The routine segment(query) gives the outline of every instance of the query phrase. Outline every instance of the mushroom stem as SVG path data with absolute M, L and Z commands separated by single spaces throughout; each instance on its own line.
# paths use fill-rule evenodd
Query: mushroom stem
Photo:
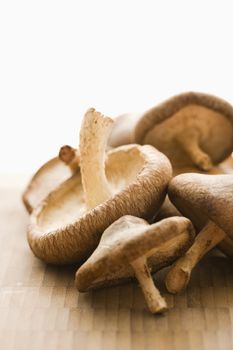
M 218 246 L 218 247 L 223 253 L 229 257 L 233 258 L 233 241 L 230 237 L 226 236 L 224 240 L 222 240 Z
M 62 147 L 61 147 L 59 152 L 59 156 L 60 160 L 70 167 L 72 173 L 74 173 L 79 169 L 80 161 L 80 156 L 78 150 L 75 149 L 70 146 L 66 145 Z
M 165 300 L 161 295 L 159 291 L 155 286 L 148 267 L 147 262 L 145 257 L 140 257 L 139 259 L 129 262 L 132 267 L 134 271 L 136 277 L 141 287 L 147 303 L 149 310 L 153 313 L 162 313 L 166 311 L 168 307 L 167 308 L 167 304 Z
M 191 274 L 193 269 L 205 254 L 213 248 L 226 237 L 226 234 L 215 224 L 210 220 L 197 236 L 193 244 L 185 254 L 184 256 L 179 259 L 171 268 L 166 277 L 165 283 L 167 288 L 169 292 L 173 293 L 177 293 L 183 290 L 187 285 L 190 279 Z
M 210 170 L 213 166 L 211 159 L 200 147 L 199 144 L 199 138 L 198 133 L 192 130 L 192 131 L 187 132 L 186 130 L 184 134 L 179 134 L 179 138 L 175 139 L 178 143 L 183 149 L 188 156 L 189 156 L 191 160 L 196 166 L 205 171 Z
M 107 141 L 112 128 L 113 123 L 112 119 L 104 116 L 93 109 L 89 109 L 85 114 L 80 133 L 80 145 L 79 149 L 80 153 L 80 164 L 83 187 L 86 205 L 89 209 L 93 208 L 107 200 L 112 196 L 111 190 L 105 174 L 105 153 Z

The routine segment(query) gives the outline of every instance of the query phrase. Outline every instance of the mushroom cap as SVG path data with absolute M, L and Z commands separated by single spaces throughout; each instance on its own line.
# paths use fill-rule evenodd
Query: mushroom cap
M 155 220 L 157 221 L 173 216 L 180 216 L 182 215 L 174 205 L 170 201 L 168 196 L 166 196 L 165 200 L 158 213 L 156 216 Z M 233 171 L 233 158 L 231 155 L 230 157 L 219 165 L 212 168 L 208 171 L 208 174 L 225 174 L 232 173 Z M 186 173 L 196 173 L 205 174 L 207 173 L 193 166 L 186 167 L 188 166 L 180 168 L 173 169 L 173 175 L 174 177 L 181 174 Z M 193 217 L 193 222 L 195 227 L 199 230 L 204 228 L 200 226 L 200 222 L 199 218 Z M 200 221 L 203 222 L 203 220 Z
M 124 114 L 115 118 L 114 121 L 113 127 L 111 133 L 109 137 L 108 144 L 111 147 L 119 147 L 117 146 L 133 143 L 133 130 L 138 120 L 141 115 L 139 114 Z
M 171 202 L 167 196 L 165 200 L 156 217 L 156 221 L 169 217 L 174 216 L 180 216 L 181 214 L 177 209 Z M 192 209 L 189 213 L 186 207 L 186 215 L 191 219 L 193 224 L 197 231 L 197 234 L 205 226 L 209 218 L 201 212 L 197 212 Z M 233 174 L 233 158 L 231 155 L 229 158 L 217 166 L 212 168 L 207 174 Z M 219 243 L 218 247 L 222 252 L 228 256 L 233 257 L 233 241 L 228 235 L 223 241 Z M 204 173 L 200 170 L 192 167 L 189 169 L 184 169 L 179 173 L 189 172 L 193 172 Z
M 22 199 L 25 206 L 28 212 L 31 213 L 48 195 L 52 191 L 64 181 L 68 179 L 71 175 L 71 172 L 68 166 L 66 166 L 57 156 L 47 162 L 41 167 L 38 170 L 34 175 L 27 186 L 23 194 Z
M 122 271 L 125 267 L 129 267 L 130 263 L 143 256 L 148 257 L 152 255 L 159 256 L 159 252 L 166 247 L 171 246 L 173 241 L 180 235 L 185 235 L 193 239 L 194 235 L 192 223 L 187 219 L 179 217 L 174 217 L 166 219 L 152 225 L 149 225 L 145 220 L 127 215 L 122 217 L 105 230 L 101 238 L 99 245 L 91 256 L 79 269 L 76 274 L 76 285 L 79 291 L 85 291 L 95 286 L 95 281 L 112 274 L 116 274 L 118 271 Z
M 211 220 L 227 234 L 233 238 L 233 176 L 225 174 L 223 175 L 210 175 L 191 173 L 185 173 L 187 174 L 182 174 L 173 178 L 169 185 L 168 192 L 169 197 L 172 202 L 184 216 L 188 217 L 192 221 L 197 222 L 199 219 L 200 226 L 203 226 L 207 220 Z
M 178 210 L 171 202 L 168 197 L 167 195 L 165 199 L 165 200 L 156 217 L 156 221 L 158 221 L 168 217 L 175 216 L 181 216 L 181 214 Z M 217 166 L 214 167 L 208 171 L 208 174 L 214 175 L 219 174 L 217 175 L 224 174 L 232 174 L 233 172 L 233 157 L 231 156 L 230 156 L 223 162 Z M 201 170 L 193 166 L 191 167 L 184 167 L 180 169 L 173 169 L 173 175 L 176 176 L 185 173 L 194 173 L 206 174 L 206 171 L 205 173 Z M 202 213 L 197 213 L 198 217 L 193 216 L 192 221 L 194 225 L 198 230 L 202 229 L 204 224 L 206 224 L 205 219 L 207 219 L 200 214 Z
M 79 171 L 53 191 L 44 201 L 31 215 L 31 223 L 28 230 L 28 239 L 30 247 L 36 256 L 49 263 L 63 264 L 68 263 L 81 262 L 89 256 L 97 246 L 102 233 L 110 224 L 122 216 L 128 214 L 145 218 L 149 218 L 158 210 L 164 200 L 168 184 L 172 175 L 172 171 L 170 163 L 166 156 L 150 146 L 129 145 L 120 147 L 108 152 L 105 168 L 107 178 L 113 191 L 112 198 L 99 205 L 93 209 L 87 210 L 85 206 L 83 190 L 81 183 L 81 177 Z
M 140 144 L 151 144 L 164 153 L 172 160 L 173 158 L 181 160 L 185 157 L 184 165 L 190 161 L 174 140 L 174 136 L 181 131 L 194 127 L 199 133 L 199 139 L 201 148 L 211 157 L 212 161 L 216 164 L 222 161 L 231 154 L 233 147 L 233 107 L 227 102 L 217 97 L 203 93 L 193 92 L 187 92 L 173 97 L 144 113 L 136 124 L 134 131 L 133 141 Z

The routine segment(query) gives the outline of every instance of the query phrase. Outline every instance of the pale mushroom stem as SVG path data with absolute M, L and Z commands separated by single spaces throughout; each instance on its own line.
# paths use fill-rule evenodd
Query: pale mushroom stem
M 185 289 L 190 279 L 191 274 L 193 269 L 205 254 L 213 248 L 226 237 L 226 234 L 215 224 L 210 220 L 203 229 L 197 236 L 193 244 L 185 254 L 184 256 L 179 259 L 171 268 L 166 277 L 165 283 L 167 288 L 169 292 L 173 293 L 177 293 Z
M 153 313 L 162 313 L 166 311 L 168 307 L 167 308 L 167 304 L 165 300 L 161 295 L 159 291 L 155 286 L 152 278 L 147 264 L 146 257 L 143 257 L 136 260 L 129 262 L 132 267 L 134 271 L 136 277 L 139 282 L 140 285 L 146 300 L 149 310 Z
M 80 133 L 80 144 L 79 148 L 80 156 L 80 164 L 83 187 L 86 205 L 89 209 L 93 208 L 107 200 L 112 196 L 111 190 L 105 174 L 105 154 L 107 141 L 111 131 L 113 123 L 112 119 L 104 116 L 93 109 L 89 109 L 85 114 Z
M 198 134 L 193 132 L 186 132 L 178 136 L 180 137 L 176 140 L 190 158 L 191 160 L 196 166 L 205 171 L 210 170 L 213 166 L 213 164 L 208 154 L 207 154 L 201 149 L 199 145 Z
M 228 256 L 232 258 L 233 256 L 233 242 L 231 238 L 227 236 L 226 236 L 224 240 L 222 240 L 218 246 L 223 253 Z
M 66 145 L 60 148 L 59 155 L 60 160 L 64 162 L 70 169 L 72 173 L 75 173 L 79 168 L 80 162 L 80 158 L 79 151 L 71 147 L 71 146 Z

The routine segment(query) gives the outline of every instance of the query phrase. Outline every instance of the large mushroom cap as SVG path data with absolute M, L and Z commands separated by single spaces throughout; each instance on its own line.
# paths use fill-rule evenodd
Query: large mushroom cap
M 30 181 L 28 185 L 23 194 L 22 198 L 25 206 L 28 212 L 31 213 L 48 195 L 52 191 L 64 181 L 68 179 L 71 175 L 71 171 L 57 156 L 44 164 L 35 174 Z
M 106 176 L 112 192 L 112 197 L 106 201 L 92 209 L 87 209 L 85 205 L 83 188 L 81 182 L 81 177 L 79 171 L 75 174 L 47 197 L 43 204 L 34 211 L 31 217 L 31 224 L 29 228 L 28 235 L 29 244 L 35 255 L 47 262 L 63 264 L 66 263 L 79 262 L 87 258 L 96 247 L 103 232 L 110 224 L 122 216 L 128 214 L 148 218 L 154 214 L 159 208 L 165 196 L 168 182 L 170 181 L 172 175 L 172 171 L 170 163 L 166 156 L 150 146 L 129 145 L 117 148 L 109 152 L 106 160 L 105 167 Z
M 168 193 L 170 198 L 173 203 L 179 210 L 181 212 L 192 220 L 197 221 L 196 216 L 202 221 L 201 226 L 209 219 L 215 223 L 225 232 L 233 238 L 233 175 L 208 175 L 192 173 L 188 174 L 183 174 L 173 178 L 169 185 Z
M 144 220 L 130 216 L 124 216 L 115 222 L 109 227 L 105 231 L 102 236 L 99 244 L 97 248 L 91 256 L 80 268 L 76 274 L 76 285 L 79 291 L 85 291 L 92 288 L 100 280 L 109 275 L 113 275 L 129 267 L 130 263 L 143 256 L 147 258 L 152 255 L 159 257 L 159 252 L 172 246 L 179 236 L 185 236 L 191 242 L 194 235 L 192 224 L 188 219 L 179 217 L 174 217 L 166 219 L 152 225 L 150 225 Z
M 151 144 L 162 152 L 166 154 L 174 165 L 190 164 L 189 157 L 181 146 L 180 141 L 184 136 L 187 137 L 187 142 L 192 137 L 204 153 L 208 155 L 211 161 L 216 164 L 224 160 L 232 152 L 233 146 L 233 107 L 225 101 L 217 97 L 201 93 L 193 92 L 188 92 L 176 96 L 153 108 L 142 115 L 135 127 L 133 140 L 137 143 L 142 144 Z M 206 169 L 210 167 L 206 159 L 200 159 L 198 166 L 201 168 Z

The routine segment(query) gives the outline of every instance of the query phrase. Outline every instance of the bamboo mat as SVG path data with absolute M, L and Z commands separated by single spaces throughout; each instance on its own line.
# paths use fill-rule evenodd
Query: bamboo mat
M 220 255 L 213 254 L 203 260 L 194 273 L 188 290 L 183 294 L 175 297 L 167 293 L 163 285 L 162 274 L 155 276 L 155 281 L 165 295 L 171 309 L 165 316 L 153 316 L 147 310 L 141 292 L 136 283 L 97 291 L 87 294 L 79 294 L 73 286 L 75 267 L 59 268 L 45 265 L 33 256 L 26 243 L 26 226 L 28 222 L 28 217 L 21 203 L 20 195 L 22 190 L 1 187 L 0 192 L 0 245 L 1 249 L 0 262 L 0 350 L 17 349 L 76 349 L 83 350 L 96 349 L 107 350 L 116 349 L 129 350 L 157 349 L 161 350 L 174 349 L 180 350 L 233 349 L 233 262 Z

